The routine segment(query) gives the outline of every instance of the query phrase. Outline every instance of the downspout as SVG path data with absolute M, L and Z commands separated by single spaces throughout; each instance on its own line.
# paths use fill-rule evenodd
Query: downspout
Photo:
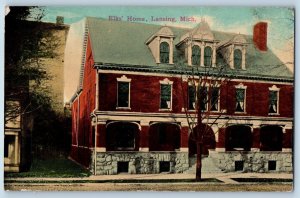
M 79 145 L 78 142 L 78 136 L 79 128 L 79 124 L 80 118 L 79 120 L 80 112 L 79 114 L 80 110 L 80 98 L 77 90 L 76 95 L 78 96 L 76 96 L 78 100 L 77 105 L 78 106 L 77 111 L 77 126 L 76 137 L 77 149 Z
M 99 78 L 98 75 L 98 69 L 96 69 L 96 85 L 95 102 L 95 108 L 93 112 L 92 113 L 92 114 L 95 118 L 95 123 L 96 123 L 95 127 L 94 144 L 94 175 L 96 175 L 97 165 L 97 158 L 96 160 L 97 154 L 97 150 L 96 152 L 97 146 L 97 134 L 98 130 L 96 129 L 98 129 L 97 125 L 98 127 L 98 123 L 97 114 L 96 116 L 95 111 L 97 111 L 99 106 L 98 101 L 99 103 L 99 99 L 98 96 L 99 98 L 98 91 L 99 93 L 98 78 Z

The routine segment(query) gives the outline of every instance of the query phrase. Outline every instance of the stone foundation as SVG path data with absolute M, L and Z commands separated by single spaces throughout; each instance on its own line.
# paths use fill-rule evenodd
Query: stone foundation
M 169 162 L 169 171 L 166 172 L 175 173 L 181 173 L 189 168 L 188 152 L 97 152 L 96 163 L 96 175 L 111 175 L 119 173 L 118 168 L 118 162 L 128 162 L 128 174 L 153 174 L 161 172 L 160 162 Z M 92 172 L 94 172 L 94 153 L 92 156 Z
M 292 157 L 292 152 L 269 151 L 271 152 L 261 151 L 248 151 L 250 152 L 240 151 L 242 152 L 236 151 L 218 152 L 209 150 L 209 157 L 213 160 L 215 165 L 223 171 L 228 172 L 236 171 L 236 161 L 242 161 L 243 167 L 240 171 L 247 172 L 293 172 Z M 269 164 L 274 163 L 271 165 Z

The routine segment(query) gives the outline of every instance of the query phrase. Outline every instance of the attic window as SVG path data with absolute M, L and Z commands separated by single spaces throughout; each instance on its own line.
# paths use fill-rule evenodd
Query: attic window
M 241 50 L 237 49 L 235 49 L 234 52 L 234 67 L 238 69 L 242 69 L 242 54 Z
M 206 48 L 205 46 L 204 53 L 204 66 L 211 66 L 212 64 L 212 51 L 211 47 L 207 46 Z
M 200 65 L 200 60 L 201 54 L 200 47 L 196 45 L 195 44 L 192 48 L 192 65 Z
M 169 63 L 169 44 L 166 42 L 162 42 L 160 45 L 160 62 L 163 63 Z

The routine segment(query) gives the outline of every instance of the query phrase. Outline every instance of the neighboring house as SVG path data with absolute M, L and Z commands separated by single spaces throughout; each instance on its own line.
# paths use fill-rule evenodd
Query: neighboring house
M 4 155 L 5 159 L 4 162 L 5 172 L 16 172 L 29 170 L 32 159 L 32 132 L 34 121 L 34 117 L 33 119 L 34 112 L 29 113 L 25 110 L 28 105 L 28 90 L 32 89 L 31 83 L 29 80 L 26 82 L 22 82 L 22 88 L 18 87 L 14 87 L 11 91 L 17 93 L 22 93 L 15 96 L 12 94 L 13 97 L 7 96 L 6 104 L 10 104 L 11 113 L 6 110 L 5 115 L 6 116 L 5 120 Z M 47 59 L 43 59 L 44 63 L 45 69 L 50 77 L 49 79 L 44 79 L 41 84 L 41 91 L 47 90 L 48 94 L 52 101 L 52 109 L 57 113 L 64 113 L 63 88 L 63 67 L 65 42 L 69 27 L 63 24 L 63 18 L 59 17 L 57 19 L 57 23 L 46 23 L 40 22 L 24 21 L 24 24 L 28 24 L 32 32 L 38 24 L 43 31 L 53 31 L 53 33 L 59 40 L 55 41 L 60 44 L 57 47 L 56 52 L 57 56 Z M 10 84 L 10 82 L 6 82 L 6 84 Z
M 97 174 L 137 173 L 182 172 L 188 171 L 194 166 L 195 143 L 190 139 L 187 119 L 183 109 L 187 107 L 192 113 L 195 100 L 192 95 L 182 96 L 189 88 L 188 80 L 182 81 L 182 74 L 191 72 L 191 68 L 198 68 L 199 72 L 211 67 L 226 66 L 233 77 L 226 85 L 220 87 L 218 102 L 211 107 L 214 112 L 206 122 L 211 124 L 216 116 L 220 116 L 205 139 L 203 151 L 212 166 L 221 171 L 292 171 L 293 99 L 293 75 L 267 46 L 267 23 L 261 22 L 254 25 L 254 36 L 212 31 L 204 20 L 192 29 L 116 21 L 111 21 L 87 17 L 83 45 L 84 50 L 78 90 L 71 99 L 72 109 L 72 145 L 70 157 Z M 184 71 L 177 65 L 183 59 L 185 63 Z

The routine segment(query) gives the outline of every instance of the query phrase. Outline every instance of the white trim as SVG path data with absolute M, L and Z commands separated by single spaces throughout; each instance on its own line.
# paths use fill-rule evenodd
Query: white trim
M 187 147 L 180 147 L 179 151 L 182 152 L 188 152 L 189 150 L 189 148 Z
M 155 113 L 142 112 L 122 111 L 99 111 L 95 112 L 98 117 L 98 124 L 101 123 L 106 123 L 107 120 L 117 120 L 121 121 L 126 120 L 132 121 L 133 120 L 143 120 L 144 122 L 149 121 L 154 121 L 155 119 L 162 120 L 169 122 L 186 122 L 186 114 L 182 113 L 163 113 L 159 112 Z M 248 124 L 254 124 L 258 125 L 267 124 L 271 124 L 269 123 L 264 123 L 265 121 L 276 122 L 275 124 L 281 123 L 285 123 L 281 125 L 292 125 L 294 118 L 286 117 L 280 117 L 258 116 L 243 116 L 237 115 L 239 116 L 230 116 L 234 118 L 230 119 L 229 118 L 229 123 Z M 223 123 L 222 120 L 225 119 L 227 124 L 228 116 L 230 115 L 210 115 L 211 120 L 215 120 L 218 117 L 220 122 L 217 123 Z M 251 123 L 246 123 L 251 120 Z M 181 120 L 182 121 L 177 121 L 177 120 Z M 208 123 L 209 121 L 210 119 L 208 119 Z
M 166 78 L 163 80 L 159 81 L 161 85 L 162 84 L 173 85 L 173 81 L 171 81 L 167 78 Z
M 292 152 L 292 148 L 282 148 L 282 152 Z
M 215 148 L 215 151 L 218 152 L 225 152 L 225 148 Z
M 106 152 L 106 147 L 97 147 L 96 150 L 96 152 Z
M 98 70 L 98 73 L 107 74 L 124 74 L 131 75 L 148 76 L 152 76 L 165 77 L 174 78 L 174 77 L 182 79 L 182 75 L 178 74 L 167 74 L 150 72 L 132 71 L 126 71 L 108 70 L 100 70 L 102 69 Z M 236 78 L 234 79 L 230 79 L 231 82 L 243 82 L 258 83 L 275 84 L 294 85 L 294 83 L 292 82 L 280 82 L 272 81 L 256 80 L 242 79 Z M 209 77 L 208 78 L 209 80 Z
M 145 152 L 149 152 L 149 147 L 141 147 L 140 146 L 139 151 Z
M 127 78 L 126 75 L 123 75 L 119 78 L 117 78 L 118 83 L 119 81 L 122 82 L 131 82 L 131 79 Z

